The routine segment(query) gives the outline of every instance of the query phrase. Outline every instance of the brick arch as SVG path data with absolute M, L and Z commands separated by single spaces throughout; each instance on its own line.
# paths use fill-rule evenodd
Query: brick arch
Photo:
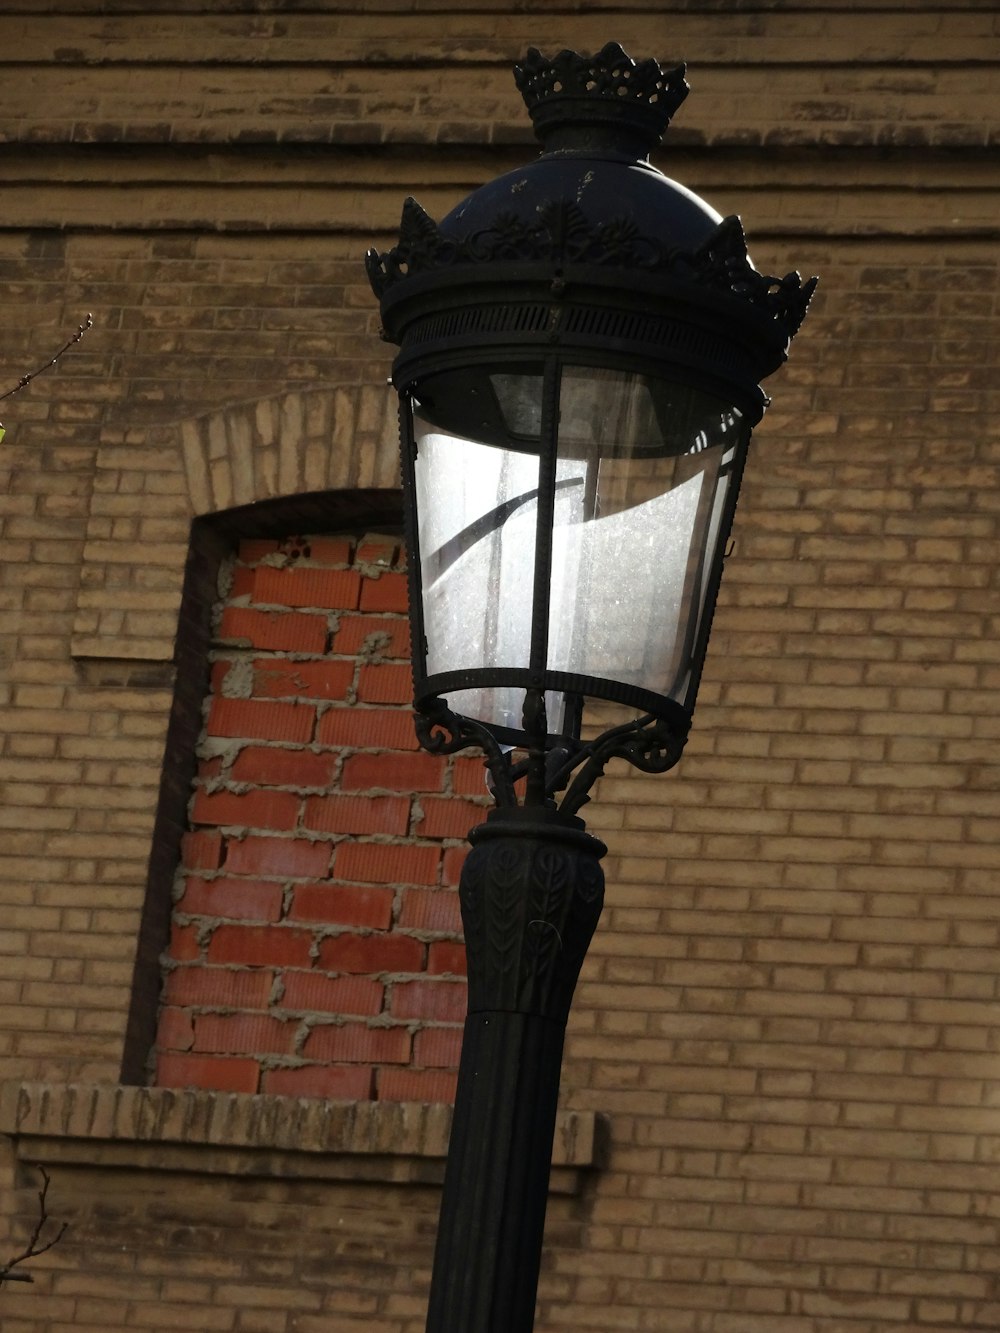
M 391 488 L 397 484 L 398 440 L 395 396 L 384 386 L 349 385 L 297 391 L 222 408 L 203 415 L 103 440 L 97 459 L 71 645 L 73 657 L 168 662 L 172 656 L 191 521 L 197 518 L 290 495 L 344 488 Z
M 295 392 L 245 405 L 237 405 L 180 423 L 185 480 L 193 514 L 207 514 L 258 501 L 305 492 L 355 486 L 389 486 L 394 484 L 396 468 L 396 406 L 390 392 L 356 387 Z
M 398 491 L 323 492 L 231 510 L 195 524 L 172 734 L 168 746 L 123 1076 L 126 1081 L 324 1096 L 438 1101 L 451 1099 L 466 994 L 456 886 L 467 829 L 486 815 L 482 760 L 419 753 L 409 710 L 411 691 L 406 593 Z

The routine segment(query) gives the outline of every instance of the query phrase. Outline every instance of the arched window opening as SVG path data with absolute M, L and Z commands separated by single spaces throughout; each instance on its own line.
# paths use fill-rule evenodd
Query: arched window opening
M 133 1081 L 254 1092 L 359 1099 L 452 1101 L 466 999 L 457 881 L 468 828 L 486 815 L 482 761 L 473 756 L 438 757 L 419 751 L 413 730 L 405 568 L 396 492 L 332 497 L 305 497 L 196 522 L 178 653 L 178 684 L 150 882 L 145 955 L 140 954 L 130 1030 Z

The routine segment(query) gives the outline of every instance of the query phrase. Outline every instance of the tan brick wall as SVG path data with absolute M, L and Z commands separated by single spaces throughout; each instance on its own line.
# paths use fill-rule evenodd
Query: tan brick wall
M 1000 1136 L 996 1011 L 1000 493 L 996 142 L 998 20 L 995 3 L 632 5 L 551 4 L 530 16 L 455 2 L 432 15 L 402 2 L 253 14 L 179 3 L 171 16 L 54 13 L 42 0 L 0 17 L 4 207 L 0 223 L 0 361 L 10 381 L 44 360 L 92 309 L 96 327 L 57 368 L 2 405 L 0 612 L 0 1076 L 114 1085 L 119 1075 L 173 681 L 170 655 L 191 517 L 290 490 L 394 484 L 391 399 L 381 388 L 389 361 L 359 261 L 367 244 L 386 245 L 407 192 L 438 217 L 469 188 L 524 158 L 529 136 L 505 67 L 529 44 L 595 46 L 613 36 L 638 53 L 690 59 L 693 92 L 658 163 L 720 207 L 743 213 L 759 268 L 821 273 L 822 287 L 755 440 L 692 739 L 678 771 L 657 779 L 614 768 L 587 809 L 588 825 L 608 841 L 608 900 L 570 1024 L 563 1103 L 608 1115 L 606 1162 L 579 1194 L 552 1201 L 538 1327 L 685 1333 L 950 1333 L 998 1326 L 995 1167 Z M 0 1187 L 0 1259 L 22 1246 L 37 1180 L 16 1157 L 51 1152 L 52 1212 L 74 1223 L 64 1242 L 36 1263 L 37 1285 L 0 1289 L 4 1333 L 123 1328 L 413 1333 L 421 1328 L 437 1187 L 297 1177 L 263 1130 L 253 1172 L 209 1140 L 171 1172 L 124 1164 L 98 1139 L 86 1161 L 55 1160 L 44 1135 L 5 1146 Z

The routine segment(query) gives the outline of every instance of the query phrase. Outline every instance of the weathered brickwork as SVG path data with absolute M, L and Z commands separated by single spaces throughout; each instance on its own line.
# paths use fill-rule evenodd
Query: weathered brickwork
M 154 1080 L 158 1085 L 343 1098 L 451 1102 L 466 1004 L 464 945 L 455 883 L 468 828 L 482 820 L 488 805 L 481 759 L 419 752 L 412 721 L 405 563 L 399 538 L 308 535 L 283 539 L 244 540 L 221 574 L 229 589 L 216 610 L 210 688 L 188 833 L 183 842 L 157 1040 Z
M 342 15 L 335 0 L 302 13 L 224 16 L 192 3 L 187 14 L 123 17 L 111 24 L 92 16 L 61 16 L 58 26 L 11 15 L 0 22 L 0 39 L 11 65 L 38 64 L 32 80 L 19 80 L 7 99 L 3 138 L 11 143 L 290 144 L 485 144 L 499 140 L 533 143 L 524 118 L 510 97 L 509 67 L 524 54 L 526 39 L 546 50 L 565 46 L 570 29 L 580 49 L 599 49 L 607 39 L 607 13 L 589 3 L 548 4 L 530 19 L 476 3 L 448 5 L 448 24 L 437 29 L 408 6 L 391 5 L 392 18 L 379 22 L 380 3 Z M 999 34 L 991 0 L 962 3 L 960 15 L 940 4 L 901 3 L 889 18 L 873 3 L 841 8 L 801 1 L 779 5 L 780 19 L 762 26 L 756 4 L 733 4 L 730 12 L 700 2 L 651 7 L 619 6 L 613 20 L 627 49 L 657 49 L 665 60 L 687 59 L 699 68 L 707 103 L 694 126 L 678 130 L 685 144 L 986 145 L 999 128 L 995 107 L 982 101 L 995 90 L 989 46 Z M 450 67 L 447 87 L 437 75 L 442 62 Z M 211 49 L 215 64 L 207 68 L 202 53 Z M 893 66 L 919 65 L 905 74 Z
M 584 813 L 607 846 L 608 899 L 569 1023 L 563 1106 L 606 1117 L 606 1142 L 580 1193 L 552 1198 L 537 1328 L 672 1333 L 970 1333 L 1000 1326 L 998 982 L 1000 589 L 1000 191 L 995 170 L 1000 20 L 993 0 L 907 0 L 552 4 L 517 13 L 478 2 L 260 5 L 179 1 L 167 15 L 28 0 L 0 18 L 4 203 L 0 225 L 0 389 L 46 360 L 91 309 L 95 328 L 59 365 L 0 406 L 7 435 L 0 448 L 0 1078 L 44 1081 L 47 1111 L 30 1133 L 7 1115 L 0 1166 L 0 1260 L 22 1248 L 36 1217 L 37 1159 L 49 1163 L 51 1214 L 73 1226 L 34 1266 L 36 1284 L 0 1288 L 3 1333 L 186 1328 L 234 1333 L 415 1333 L 423 1327 L 440 1162 L 411 1154 L 294 1153 L 287 1132 L 306 1103 L 282 1090 L 238 1104 L 210 1087 L 150 1139 L 141 1115 L 67 1150 L 59 1085 L 115 1087 L 121 1075 L 171 708 L 183 690 L 172 660 L 193 519 L 276 497 L 396 484 L 393 402 L 362 252 L 389 244 L 407 193 L 439 217 L 474 186 L 525 159 L 530 136 L 506 67 L 528 46 L 603 45 L 689 60 L 692 90 L 657 164 L 745 222 L 758 268 L 821 274 L 820 290 L 754 442 L 692 737 L 679 769 L 658 779 L 613 767 Z M 175 909 L 178 945 L 168 961 L 163 1057 L 244 1066 L 259 1090 L 279 1072 L 346 1069 L 378 1094 L 384 1073 L 447 1072 L 451 1065 L 342 1057 L 351 1033 L 451 1034 L 457 1020 L 393 1012 L 396 985 L 461 984 L 457 965 L 433 974 L 430 949 L 454 942 L 454 924 L 400 913 L 450 900 L 463 830 L 446 816 L 473 800 L 473 757 L 439 773 L 414 745 L 398 690 L 404 657 L 357 664 L 363 643 L 296 640 L 297 704 L 277 693 L 287 646 L 217 644 L 216 694 Z M 420 970 L 349 970 L 338 951 L 380 934 L 427 948 Z M 310 627 L 311 601 L 263 602 L 232 585 L 228 613 L 256 626 Z M 308 568 L 261 549 L 235 567 L 255 582 Z M 293 945 L 291 955 L 218 957 L 249 931 Z M 314 873 L 265 872 L 276 844 L 323 856 Z M 335 879 L 376 917 L 345 922 L 327 914 Z M 227 1130 L 233 1116 L 257 1136 L 252 1151 Z M 365 1094 L 356 1115 L 399 1110 Z

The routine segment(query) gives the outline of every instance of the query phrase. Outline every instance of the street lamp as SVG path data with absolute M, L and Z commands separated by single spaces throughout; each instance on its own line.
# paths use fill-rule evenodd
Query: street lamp
M 781 365 L 816 283 L 759 274 L 747 256 L 742 227 L 651 166 L 647 157 L 688 92 L 683 65 L 666 71 L 611 44 L 591 58 L 566 50 L 549 61 L 532 49 L 514 72 L 544 151 L 537 161 L 481 187 L 437 225 L 411 198 L 405 202 L 398 245 L 367 260 L 387 339 L 399 345 L 392 376 L 399 395 L 418 736 L 436 754 L 476 745 L 484 751 L 496 808 L 476 830 L 460 886 L 469 970 L 469 1002 L 427 1323 L 428 1333 L 531 1333 L 565 1025 L 579 972 L 602 906 L 604 845 L 587 833 L 577 813 L 608 761 L 618 755 L 647 772 L 664 772 L 678 761 L 688 733 L 750 434 L 767 404 L 759 382 Z

